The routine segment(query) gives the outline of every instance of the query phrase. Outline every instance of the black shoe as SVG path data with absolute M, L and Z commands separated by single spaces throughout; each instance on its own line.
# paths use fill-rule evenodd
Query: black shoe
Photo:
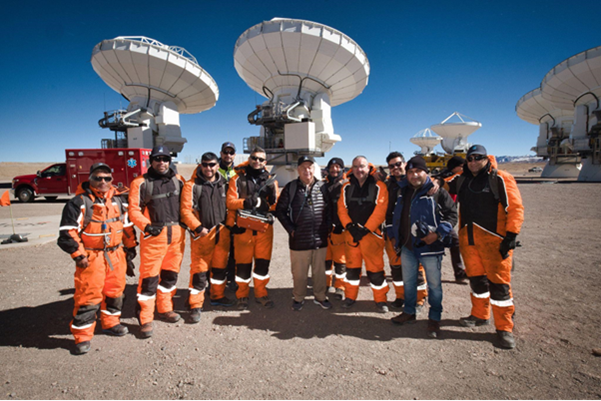
M 400 298 L 398 298 L 390 304 L 394 309 L 402 309 L 404 305 L 404 299 Z
M 170 312 L 162 313 L 158 313 L 157 315 L 159 320 L 161 320 L 170 323 L 174 323 L 178 322 L 181 318 L 181 315 L 173 311 L 168 311 Z
M 378 312 L 385 313 L 389 312 L 389 310 L 388 306 L 386 302 L 378 302 L 377 304 L 376 302 L 376 307 L 378 311 Z
M 435 320 L 429 319 L 427 328 L 428 336 L 432 338 L 439 338 L 440 336 L 440 322 Z
M 497 341 L 496 345 L 501 348 L 508 349 L 512 349 L 516 347 L 515 339 L 512 333 L 507 331 L 497 330 Z
M 213 306 L 220 306 L 229 307 L 234 305 L 236 303 L 235 302 L 231 300 L 224 296 L 224 297 L 217 299 L 212 299 L 210 300 L 210 304 Z
M 231 291 L 235 293 L 238 289 L 239 288 L 238 284 L 234 281 L 231 281 L 227 283 L 227 288 Z
M 327 310 L 332 308 L 332 305 L 328 299 L 323 300 L 325 301 L 320 301 L 316 299 L 314 299 L 314 303 L 318 305 L 323 309 Z
M 403 312 L 399 315 L 393 318 L 391 318 L 392 323 L 399 325 L 408 324 L 412 324 L 416 322 L 416 315 L 408 314 Z
M 120 324 L 116 324 L 118 325 L 112 327 L 108 329 L 103 329 L 102 332 L 108 335 L 115 336 L 123 336 L 129 333 L 128 328 Z
M 294 311 L 298 311 L 302 310 L 302 309 L 304 305 L 304 301 L 298 302 L 294 300 L 293 299 L 292 310 Z
M 489 320 L 487 319 L 481 319 L 476 317 L 472 315 L 469 316 L 464 318 L 460 318 L 459 322 L 462 326 L 467 327 L 485 326 L 489 324 Z
M 91 348 L 91 345 L 90 341 L 84 341 L 76 344 L 73 353 L 76 355 L 81 355 L 85 354 L 89 352 Z
M 467 282 L 468 278 L 467 273 L 466 275 L 465 270 L 459 270 L 455 275 L 455 279 L 456 283 L 461 284 L 463 284 Z
M 356 302 L 356 301 L 349 298 L 346 298 L 342 303 L 342 308 L 348 309 L 352 307 Z
M 192 324 L 198 323 L 200 322 L 202 309 L 200 308 L 195 308 L 191 309 L 189 317 L 190 323 L 194 323 Z

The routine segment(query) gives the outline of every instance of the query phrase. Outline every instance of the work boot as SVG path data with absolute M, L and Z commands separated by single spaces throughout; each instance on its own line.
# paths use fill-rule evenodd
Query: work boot
M 339 300 L 343 300 L 344 298 L 344 290 L 341 288 L 336 288 L 333 297 Z
M 462 326 L 467 327 L 485 326 L 489 324 L 489 320 L 487 319 L 481 319 L 476 317 L 472 315 L 469 316 L 464 318 L 460 318 L 459 322 Z
M 227 288 L 231 291 L 235 293 L 238 289 L 239 286 L 238 285 L 235 281 L 229 281 L 227 285 Z
M 118 324 L 108 329 L 104 329 L 102 330 L 105 334 L 113 336 L 123 336 L 127 334 L 129 332 L 127 328 L 121 324 Z
M 235 302 L 231 300 L 224 296 L 224 297 L 217 299 L 212 299 L 210 300 L 210 304 L 213 306 L 220 306 L 229 307 L 234 305 L 236 303 Z
M 89 352 L 91 348 L 91 344 L 90 341 L 84 341 L 76 344 L 75 343 L 75 347 L 73 351 L 74 355 L 81 355 L 85 354 Z
M 497 341 L 496 345 L 500 347 L 501 348 L 507 349 L 511 349 L 515 348 L 515 339 L 512 333 L 512 332 L 507 331 L 497 330 Z
M 158 313 L 158 319 L 169 323 L 174 323 L 178 322 L 181 318 L 181 315 L 173 311 L 169 311 L 169 312 L 162 313 Z
M 194 323 L 199 323 L 201 318 L 201 313 L 202 309 L 200 308 L 195 308 L 191 309 L 189 317 L 190 323 L 196 324 Z
M 248 298 L 246 297 L 242 297 L 244 298 L 239 298 L 237 302 L 237 308 L 240 310 L 247 310 L 248 308 Z
M 402 309 L 404 305 L 404 299 L 400 298 L 396 298 L 395 301 L 392 302 L 391 305 L 394 309 Z
M 343 302 L 341 306 L 342 306 L 342 308 L 348 309 L 352 307 L 356 302 L 355 300 L 348 298 L 346 298 Z
M 140 331 L 140 336 L 143 338 L 150 338 L 153 334 L 153 322 L 148 322 L 141 326 Z
M 265 297 L 256 298 L 255 300 L 256 302 L 261 304 L 264 307 L 268 309 L 270 309 L 274 307 L 274 304 L 272 300 L 270 300 L 268 296 L 263 296 Z
M 455 275 L 455 282 L 458 284 L 463 284 L 467 282 L 468 278 L 467 273 L 466 275 L 465 270 L 459 270 Z
M 408 324 L 412 324 L 416 322 L 416 315 L 412 314 L 403 313 L 393 318 L 391 318 L 392 323 L 395 324 L 399 325 Z
M 376 305 L 378 312 L 385 313 L 389 312 L 389 310 L 388 306 L 386 302 L 377 302 Z
M 440 322 L 435 320 L 429 319 L 427 328 L 428 336 L 432 338 L 439 338 L 440 336 Z

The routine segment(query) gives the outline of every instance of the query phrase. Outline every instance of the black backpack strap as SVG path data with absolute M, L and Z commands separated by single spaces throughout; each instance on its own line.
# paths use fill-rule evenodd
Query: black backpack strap
M 200 202 L 200 198 L 202 193 L 203 185 L 199 185 L 195 183 L 193 185 L 193 209 L 198 210 L 198 209 Z

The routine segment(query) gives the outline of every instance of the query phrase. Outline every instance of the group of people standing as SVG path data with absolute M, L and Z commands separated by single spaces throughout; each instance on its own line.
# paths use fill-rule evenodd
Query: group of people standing
M 501 348 L 513 348 L 513 300 L 510 283 L 512 251 L 523 220 L 523 205 L 513 176 L 498 170 L 494 159 L 481 144 L 470 147 L 465 165 L 462 160 L 443 177 L 431 178 L 424 159 L 416 155 L 406 163 L 401 153 L 393 152 L 387 157 L 389 175 L 378 169 L 363 156 L 356 156 L 348 173 L 341 158 L 333 158 L 327 163 L 325 179 L 316 180 L 316 162 L 311 156 L 301 156 L 297 163 L 298 178 L 288 183 L 281 191 L 268 171 L 265 151 L 258 147 L 251 151 L 248 161 L 234 167 L 235 145 L 226 141 L 219 157 L 211 152 L 204 153 L 190 180 L 186 180 L 174 170 L 168 150 L 160 145 L 151 151 L 149 172 L 133 180 L 128 196 L 112 185 L 111 167 L 102 163 L 91 166 L 89 181 L 81 184 L 75 197 L 68 202 L 63 212 L 58 244 L 76 262 L 74 308 L 71 330 L 75 338 L 75 355 L 88 353 L 99 311 L 103 333 L 123 337 L 129 330 L 120 323 L 126 275 L 134 276 L 137 241 L 134 225 L 140 230 L 140 260 L 136 310 L 142 338 L 152 337 L 154 317 L 173 324 L 182 318 L 174 309 L 173 299 L 185 247 L 185 231 L 190 232 L 191 254 L 188 323 L 199 323 L 207 289 L 211 305 L 248 309 L 251 280 L 256 302 L 266 309 L 274 306 L 267 289 L 273 244 L 273 215 L 288 233 L 293 287 L 292 311 L 303 310 L 310 268 L 315 303 L 325 310 L 333 308 L 328 295 L 342 301 L 341 308 L 352 309 L 357 300 L 363 264 L 371 287 L 377 311 L 389 312 L 389 306 L 403 311 L 391 321 L 400 325 L 413 323 L 426 298 L 429 304 L 427 334 L 439 338 L 442 306 L 441 263 L 445 247 L 450 247 L 456 281 L 470 280 L 472 312 L 459 323 L 468 327 L 489 324 L 491 304 Z M 396 299 L 389 304 L 383 254 L 386 249 Z M 458 219 L 454 195 L 460 206 L 459 234 L 453 231 Z M 235 300 L 225 296 L 226 286 L 235 290 Z M 464 271 L 459 251 L 465 263 Z

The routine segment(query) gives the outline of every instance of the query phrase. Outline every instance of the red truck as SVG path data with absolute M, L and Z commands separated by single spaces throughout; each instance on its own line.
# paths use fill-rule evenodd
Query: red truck
M 22 202 L 32 202 L 35 197 L 42 196 L 49 200 L 53 200 L 60 196 L 73 196 L 81 182 L 88 181 L 90 165 L 100 162 L 108 164 L 112 169 L 113 185 L 129 187 L 132 180 L 147 171 L 150 165 L 149 157 L 151 150 L 139 148 L 111 148 L 107 149 L 65 149 L 66 163 L 59 163 L 51 165 L 35 174 L 17 176 L 13 178 L 11 192 L 15 198 Z

